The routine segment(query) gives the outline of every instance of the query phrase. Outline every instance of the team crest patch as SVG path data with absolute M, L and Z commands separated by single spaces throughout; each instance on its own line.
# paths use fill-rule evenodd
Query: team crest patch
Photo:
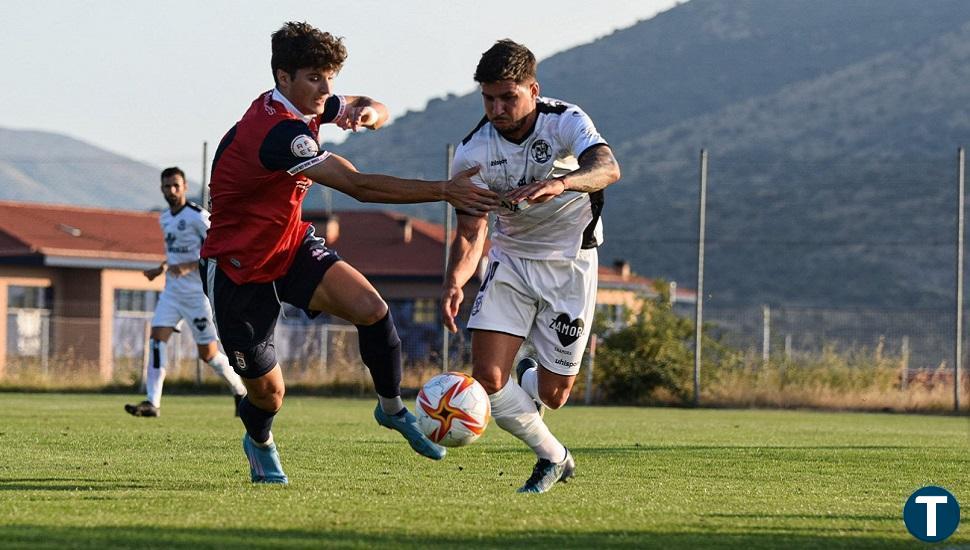
M 534 160 L 539 163 L 546 163 L 551 157 L 551 147 L 549 143 L 542 139 L 538 139 L 530 146 L 531 154 Z
M 239 351 L 235 351 L 234 356 L 236 360 L 237 365 L 236 365 L 239 370 L 246 370 L 247 367 L 245 359 L 245 355 Z
M 319 147 L 316 141 L 310 136 L 305 134 L 301 134 L 296 136 L 291 143 L 291 151 L 294 156 L 307 158 L 316 156 L 319 151 Z
M 564 347 L 572 345 L 583 334 L 584 328 L 584 321 L 580 318 L 570 320 L 569 316 L 565 314 L 560 314 L 550 322 L 549 328 L 553 329 L 557 334 L 558 339 Z
M 186 224 L 185 220 L 180 220 L 177 226 L 178 230 L 183 231 L 181 230 L 185 230 L 186 226 Z
M 201 332 L 205 330 L 209 321 L 205 318 L 194 318 L 193 323 L 197 329 Z

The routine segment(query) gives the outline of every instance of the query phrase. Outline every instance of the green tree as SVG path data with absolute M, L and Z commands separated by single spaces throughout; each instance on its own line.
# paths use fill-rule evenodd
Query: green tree
M 602 335 L 602 343 L 597 355 L 594 377 L 601 398 L 612 403 L 641 405 L 663 403 L 686 404 L 693 398 L 694 328 L 693 321 L 674 312 L 670 301 L 669 286 L 665 281 L 657 281 L 654 286 L 656 297 L 640 297 L 638 302 L 639 310 L 630 323 L 617 330 L 609 330 L 600 318 L 593 329 Z M 706 329 L 703 334 L 705 366 L 710 367 L 717 361 L 738 357 L 736 354 L 709 336 Z

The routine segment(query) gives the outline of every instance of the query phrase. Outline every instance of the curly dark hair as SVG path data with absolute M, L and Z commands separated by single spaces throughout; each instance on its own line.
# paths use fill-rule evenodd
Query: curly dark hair
M 276 73 L 278 69 L 282 69 L 294 77 L 298 69 L 309 68 L 339 71 L 347 57 L 347 51 L 340 37 L 335 37 L 327 32 L 323 32 L 305 22 L 287 22 L 280 29 L 273 33 L 271 38 L 272 50 L 271 66 L 275 82 L 277 78 Z
M 528 48 L 509 39 L 503 39 L 498 41 L 482 55 L 474 75 L 474 80 L 479 83 L 494 82 L 509 80 L 519 83 L 532 82 L 536 77 L 536 58 Z

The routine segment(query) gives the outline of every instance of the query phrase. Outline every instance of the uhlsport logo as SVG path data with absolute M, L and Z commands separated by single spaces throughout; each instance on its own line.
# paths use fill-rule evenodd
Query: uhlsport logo
M 951 536 L 957 529 L 960 519 L 960 509 L 956 498 L 946 489 L 936 486 L 928 486 L 919 489 L 910 496 L 903 507 L 903 517 L 906 527 L 913 536 L 924 542 L 940 542 Z

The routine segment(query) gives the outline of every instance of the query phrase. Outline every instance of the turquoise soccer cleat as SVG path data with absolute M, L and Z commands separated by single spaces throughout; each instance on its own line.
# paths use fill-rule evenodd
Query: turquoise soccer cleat
M 567 482 L 569 478 L 574 477 L 576 464 L 571 454 L 567 449 L 565 459 L 559 463 L 554 463 L 544 458 L 540 458 L 534 467 L 533 473 L 523 486 L 516 491 L 522 493 L 544 493 L 551 489 L 558 482 Z
M 260 447 L 253 442 L 247 432 L 242 441 L 244 450 L 250 465 L 252 482 L 261 483 L 288 484 L 288 479 L 282 469 L 276 445 L 272 443 L 266 447 Z
M 400 413 L 393 415 L 385 413 L 379 403 L 374 412 L 374 417 L 381 426 L 398 431 L 405 437 L 413 450 L 422 455 L 433 460 L 441 460 L 446 454 L 445 448 L 430 441 L 418 428 L 416 417 L 405 408 Z

